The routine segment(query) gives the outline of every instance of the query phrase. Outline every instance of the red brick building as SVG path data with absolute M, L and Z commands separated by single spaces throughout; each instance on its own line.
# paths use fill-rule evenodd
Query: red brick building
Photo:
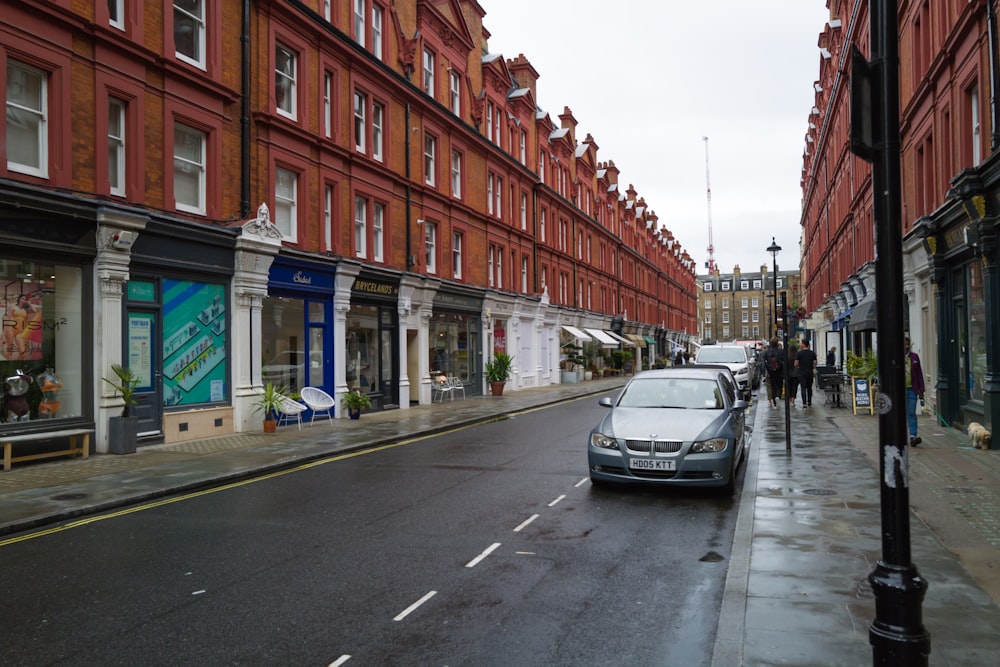
M 900 110 L 902 191 L 902 227 L 904 259 L 905 328 L 922 360 L 935 411 L 950 423 L 963 424 L 974 421 L 992 424 L 1000 415 L 994 359 L 1000 350 L 997 302 L 996 192 L 1000 191 L 997 150 L 1000 145 L 997 118 L 1000 96 L 997 2 L 984 0 L 931 2 L 924 0 L 899 4 Z M 830 20 L 819 38 L 820 55 L 815 104 L 809 117 L 802 172 L 803 200 L 803 287 L 815 334 L 842 341 L 845 348 L 857 352 L 879 348 L 875 330 L 874 231 L 870 165 L 849 152 L 850 45 L 869 53 L 868 2 L 829 0 Z
M 138 411 L 145 442 L 256 428 L 251 406 L 261 382 L 320 387 L 336 397 L 351 388 L 368 393 L 379 409 L 432 401 L 436 377 L 458 378 L 472 394 L 484 392 L 483 363 L 499 349 L 515 356 L 514 389 L 559 381 L 560 348 L 568 339 L 587 344 L 588 365 L 600 366 L 611 346 L 627 346 L 648 365 L 669 352 L 667 341 L 696 333 L 695 264 L 638 191 L 619 184 L 619 166 L 601 156 L 593 135 L 577 136 L 578 121 L 568 108 L 553 116 L 536 100 L 538 74 L 524 55 L 511 58 L 489 52 L 485 8 L 474 0 L 243 2 L 236 0 L 121 0 L 85 2 L 27 0 L 7 8 L 0 18 L 0 65 L 6 108 L 0 159 L 0 238 L 8 288 L 4 316 L 20 321 L 20 294 L 32 294 L 45 321 L 78 332 L 75 344 L 48 333 L 28 352 L 11 346 L 0 357 L 0 372 L 35 371 L 51 361 L 65 376 L 63 410 L 54 420 L 96 425 L 104 448 L 103 426 L 122 403 L 99 379 L 113 361 L 134 366 L 141 377 Z M 43 429 L 34 404 L 18 429 Z

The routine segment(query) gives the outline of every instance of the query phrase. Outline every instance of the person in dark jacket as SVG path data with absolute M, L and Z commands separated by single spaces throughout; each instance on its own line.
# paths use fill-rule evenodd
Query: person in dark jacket
M 906 395 L 906 405 L 908 425 L 911 446 L 917 446 L 922 441 L 918 434 L 918 426 L 916 410 L 918 398 L 922 403 L 924 399 L 925 385 L 919 356 L 910 350 L 910 340 L 907 336 L 904 340 L 904 349 L 905 355 L 904 364 Z
M 787 380 L 786 390 L 791 406 L 795 405 L 796 396 L 798 392 L 799 379 L 794 370 L 795 359 L 799 349 L 799 344 L 797 340 L 793 338 L 788 341 L 786 359 L 785 357 L 786 366 L 789 370 Z
M 767 378 L 767 384 L 768 400 L 772 407 L 776 407 L 782 394 L 782 388 L 784 376 L 784 352 L 779 346 L 779 342 L 776 336 L 771 338 L 769 347 L 763 356 L 763 362 Z
M 801 344 L 801 348 L 797 353 L 795 358 L 794 371 L 798 378 L 801 389 L 803 405 L 805 407 L 811 407 L 813 395 L 813 384 L 814 372 L 818 362 L 816 353 L 810 349 L 810 345 L 807 340 L 803 340 Z

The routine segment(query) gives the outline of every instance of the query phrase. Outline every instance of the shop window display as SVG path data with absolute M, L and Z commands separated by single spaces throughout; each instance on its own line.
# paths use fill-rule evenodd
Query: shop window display
M 469 324 L 467 316 L 459 314 L 443 314 L 435 314 L 430 321 L 430 337 L 432 348 L 430 352 L 430 373 L 432 377 L 449 378 L 457 378 L 464 382 L 470 381 L 469 346 Z
M 369 394 L 379 392 L 382 375 L 380 367 L 381 356 L 379 348 L 380 340 L 378 330 L 378 307 L 354 305 L 351 310 L 348 325 L 346 346 L 347 356 L 345 361 L 348 387 Z
M 0 258 L 0 384 L 3 394 L 0 398 L 0 425 L 47 419 L 58 419 L 82 416 L 82 342 L 83 338 L 82 299 L 83 271 L 78 267 L 69 267 Z

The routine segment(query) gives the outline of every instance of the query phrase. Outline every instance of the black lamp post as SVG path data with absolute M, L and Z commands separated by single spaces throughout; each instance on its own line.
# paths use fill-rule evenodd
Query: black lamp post
M 772 244 L 765 250 L 772 254 L 773 266 L 773 278 L 772 276 L 773 288 L 774 318 L 772 323 L 773 329 L 773 335 L 777 334 L 778 303 L 777 294 L 777 272 L 776 255 L 783 249 L 778 245 L 776 244 L 775 237 L 772 237 Z

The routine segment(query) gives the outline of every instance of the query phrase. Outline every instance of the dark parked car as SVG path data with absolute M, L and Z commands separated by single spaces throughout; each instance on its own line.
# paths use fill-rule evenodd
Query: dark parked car
M 742 399 L 728 369 L 691 365 L 641 372 L 628 382 L 617 399 L 602 398 L 600 404 L 611 409 L 590 433 L 588 445 L 588 465 L 592 483 L 633 483 L 720 487 L 728 494 L 735 492 L 735 475 L 747 447 L 746 413 L 749 403 Z

